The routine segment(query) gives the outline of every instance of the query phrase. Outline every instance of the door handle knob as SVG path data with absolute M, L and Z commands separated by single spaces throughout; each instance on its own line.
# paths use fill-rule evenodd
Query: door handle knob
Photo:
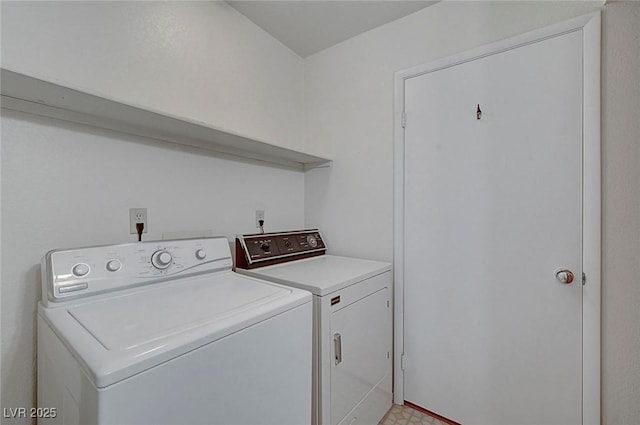
M 564 284 L 570 284 L 573 282 L 574 278 L 574 274 L 569 270 L 564 269 L 556 272 L 556 277 L 558 281 Z

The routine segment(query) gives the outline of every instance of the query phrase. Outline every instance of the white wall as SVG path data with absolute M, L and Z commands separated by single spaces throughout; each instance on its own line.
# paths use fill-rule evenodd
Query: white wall
M 65 82 L 135 104 L 201 121 L 269 142 L 292 148 L 301 146 L 303 128 L 303 60 L 223 1 L 190 2 L 138 2 L 82 1 L 22 2 L 2 1 L 2 66 L 20 72 Z
M 162 232 L 211 229 L 214 234 L 232 237 L 237 233 L 255 232 L 255 209 L 266 210 L 267 229 L 303 227 L 304 220 L 304 173 L 245 162 L 186 147 L 147 141 L 134 137 L 2 110 L 1 155 L 1 240 L 2 246 L 1 293 L 1 407 L 31 407 L 35 401 L 35 312 L 40 293 L 40 259 L 47 249 L 133 241 L 136 237 L 128 233 L 128 208 L 148 207 L 149 232 L 144 239 L 160 239 Z M 303 60 L 223 2 L 1 2 L 2 66 L 24 73 L 59 80 L 140 105 L 200 120 L 282 146 L 298 148 L 302 140 Z
M 603 2 L 473 2 L 445 1 L 355 37 L 305 59 L 306 144 L 308 149 L 335 159 L 331 171 L 314 170 L 307 173 L 305 185 L 305 221 L 307 226 L 319 226 L 323 231 L 331 250 L 336 254 L 356 255 L 392 261 L 393 221 L 393 108 L 394 72 L 576 16 L 599 8 Z
M 602 107 L 603 125 L 603 308 L 602 312 L 603 390 L 603 425 L 640 424 L 640 2 L 632 1 L 608 3 L 603 12 L 602 87 L 603 103 Z
M 217 158 L 207 152 L 168 144 L 161 144 L 118 134 L 5 111 L 2 117 L 2 311 L 2 407 L 30 407 L 34 401 L 35 353 L 35 305 L 40 298 L 40 259 L 49 249 L 134 241 L 137 236 L 129 234 L 128 207 L 144 207 L 148 209 L 149 232 L 144 240 L 162 239 L 162 232 L 211 229 L 214 234 L 233 238 L 236 233 L 255 232 L 255 209 L 265 209 L 269 228 L 299 228 L 303 226 L 303 173 Z

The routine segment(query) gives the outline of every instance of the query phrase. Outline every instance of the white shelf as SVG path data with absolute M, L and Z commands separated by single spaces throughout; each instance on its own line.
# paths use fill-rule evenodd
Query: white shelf
M 225 154 L 293 168 L 301 170 L 330 166 L 331 160 L 260 141 L 204 123 L 165 113 L 151 110 L 85 91 L 36 78 L 2 68 L 1 73 L 1 106 L 4 108 L 120 132 L 173 143 L 192 146 Z

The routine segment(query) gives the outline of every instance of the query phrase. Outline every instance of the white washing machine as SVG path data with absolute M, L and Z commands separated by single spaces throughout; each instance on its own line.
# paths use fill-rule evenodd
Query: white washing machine
M 318 230 L 299 231 L 248 235 L 239 235 L 236 240 L 236 271 L 243 274 L 310 291 L 314 294 L 314 340 L 313 411 L 312 424 L 317 425 L 348 425 L 357 424 L 376 425 L 392 405 L 392 313 L 391 309 L 392 277 L 391 264 L 354 258 L 326 255 L 326 246 Z
M 226 237 L 150 242 L 50 251 L 43 260 L 43 298 L 38 307 L 38 405 L 48 417 L 39 423 L 68 425 L 183 424 L 299 425 L 311 422 L 312 360 L 312 297 L 309 292 L 233 273 L 229 245 Z

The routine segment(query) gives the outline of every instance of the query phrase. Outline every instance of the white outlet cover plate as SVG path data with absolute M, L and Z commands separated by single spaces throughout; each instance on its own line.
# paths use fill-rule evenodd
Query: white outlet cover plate
M 130 226 L 130 234 L 137 234 L 136 223 L 140 222 L 144 223 L 143 233 L 147 233 L 148 228 L 147 213 L 147 208 L 129 208 Z M 139 214 L 142 217 L 139 221 L 137 217 Z

